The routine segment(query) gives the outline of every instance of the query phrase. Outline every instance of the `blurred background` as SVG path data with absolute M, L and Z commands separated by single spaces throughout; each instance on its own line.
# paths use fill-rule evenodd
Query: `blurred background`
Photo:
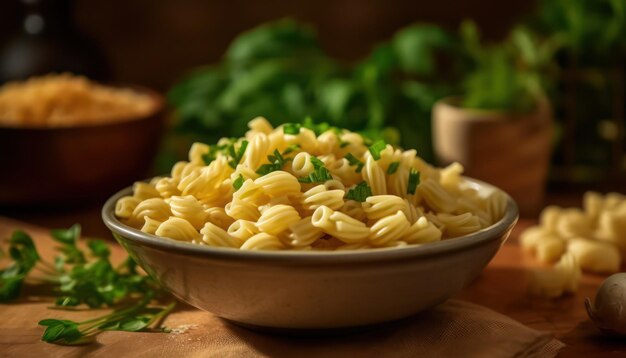
M 447 1 L 347 0 L 323 1 L 259 1 L 141 0 L 123 1 L 85 0 L 10 0 L 0 3 L 0 83 L 67 71 L 104 83 L 147 89 L 163 95 L 161 107 L 133 128 L 118 126 L 118 134 L 103 138 L 104 127 L 100 128 L 88 145 L 127 153 L 145 168 L 128 158 L 124 177 L 107 168 L 101 176 L 110 186 L 92 181 L 79 190 L 75 185 L 66 190 L 88 194 L 78 196 L 34 183 L 25 191 L 32 194 L 36 185 L 59 194 L 43 203 L 18 195 L 19 172 L 26 173 L 43 160 L 53 163 L 47 177 L 65 183 L 77 178 L 62 177 L 45 148 L 71 142 L 80 135 L 60 134 L 61 130 L 3 128 L 0 123 L 0 142 L 6 146 L 0 155 L 6 166 L 21 166 L 10 179 L 0 182 L 0 214 L 38 221 L 47 225 L 64 221 L 46 221 L 67 197 L 87 208 L 98 208 L 103 198 L 132 181 L 167 171 L 175 161 L 184 159 L 189 145 L 197 140 L 210 143 L 222 136 L 240 135 L 251 118 L 262 114 L 275 124 L 308 120 L 349 128 L 417 151 L 430 162 L 443 166 L 459 160 L 466 168 L 466 174 L 494 183 L 515 196 L 526 215 L 531 215 L 558 196 L 572 197 L 586 189 L 626 191 L 626 147 L 624 129 L 626 106 L 626 0 Z M 70 210 L 76 222 L 76 213 L 92 218 L 89 209 Z M 84 166 L 66 172 L 86 172 L 85 159 L 75 159 Z M 48 154 L 48 159 L 32 159 L 35 152 Z M 80 147 L 66 147 L 65 152 L 81 152 Z M 101 154 L 100 163 L 116 161 Z M 31 143 L 44 143 L 36 150 Z

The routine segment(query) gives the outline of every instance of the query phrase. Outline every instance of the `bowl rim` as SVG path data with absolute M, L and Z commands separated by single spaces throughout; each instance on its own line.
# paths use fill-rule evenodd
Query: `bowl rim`
M 518 207 L 514 200 L 505 192 L 494 186 L 473 178 L 463 177 L 470 185 L 477 187 L 484 187 L 489 190 L 497 190 L 505 194 L 507 204 L 504 216 L 500 220 L 488 227 L 467 235 L 430 243 L 409 245 L 403 247 L 377 248 L 362 250 L 328 251 L 311 251 L 285 250 L 281 251 L 245 250 L 200 245 L 179 241 L 142 232 L 138 229 L 125 225 L 114 216 L 115 206 L 118 199 L 132 193 L 132 186 L 126 187 L 110 197 L 102 207 L 102 218 L 104 223 L 112 232 L 132 242 L 140 245 L 181 254 L 224 260 L 273 262 L 334 264 L 355 263 L 366 263 L 382 261 L 392 261 L 422 257 L 435 256 L 465 249 L 498 240 L 513 228 L 519 217 Z

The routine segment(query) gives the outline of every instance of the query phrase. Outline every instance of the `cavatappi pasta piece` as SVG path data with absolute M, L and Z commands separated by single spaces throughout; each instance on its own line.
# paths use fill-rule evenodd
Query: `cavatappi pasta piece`
M 440 170 L 440 183 L 446 190 L 450 191 L 454 191 L 458 190 L 461 179 L 461 175 L 464 169 L 462 165 L 457 162 L 455 162 Z
M 285 232 L 289 227 L 291 225 L 300 220 L 300 215 L 292 206 L 284 205 L 275 205 L 263 211 L 263 212 L 256 224 L 257 228 L 262 232 L 274 235 L 279 235 Z
M 610 242 L 618 246 L 622 253 L 626 254 L 626 212 L 618 212 L 614 210 L 605 210 L 600 214 L 597 226 L 594 233 L 596 238 Z
M 277 237 L 267 233 L 260 233 L 255 235 L 250 238 L 242 245 L 240 249 L 245 250 L 280 250 L 285 248 L 284 244 Z
M 227 215 L 236 220 L 242 220 L 257 221 L 261 215 L 259 208 L 249 201 L 245 201 L 237 199 L 233 199 L 230 203 L 226 204 L 225 208 L 224 208 Z
M 437 241 L 441 240 L 442 236 L 442 231 L 426 219 L 426 217 L 421 217 L 414 223 L 408 228 L 403 239 L 406 242 L 410 244 L 419 244 Z
M 581 274 L 581 269 L 574 255 L 568 252 L 564 254 L 554 267 L 547 269 L 535 269 L 530 272 L 529 281 L 529 291 L 532 295 L 550 298 L 558 297 L 567 292 L 576 292 Z
M 346 193 L 342 190 L 327 190 L 324 184 L 320 184 L 310 189 L 304 193 L 301 199 L 301 206 L 306 210 L 313 211 L 321 206 L 326 206 L 334 210 L 340 209 L 344 204 L 343 198 Z
M 574 208 L 563 210 L 560 215 L 556 227 L 556 231 L 562 238 L 584 237 L 588 237 L 592 235 L 590 219 L 579 209 Z
M 487 197 L 487 213 L 492 224 L 497 222 L 503 217 L 507 207 L 507 199 L 504 193 L 499 191 L 495 191 Z
M 125 196 L 121 198 L 116 202 L 115 211 L 115 215 L 120 218 L 127 219 L 131 217 L 133 212 L 137 206 L 142 200 L 132 196 Z
M 536 243 L 534 250 L 538 260 L 545 263 L 551 263 L 557 261 L 562 255 L 566 249 L 566 241 L 557 236 L 552 234 L 549 234 Z
M 381 218 L 372 225 L 370 229 L 371 232 L 370 239 L 371 244 L 377 246 L 385 246 L 390 244 L 403 238 L 410 226 L 410 225 L 404 213 L 399 209 L 395 214 Z
M 326 165 L 333 176 L 339 178 L 343 182 L 344 186 L 351 186 L 357 184 L 363 180 L 360 172 L 357 172 L 355 167 L 350 165 L 348 161 L 344 158 L 343 158 Z
M 201 230 L 200 232 L 202 235 L 202 241 L 208 245 L 218 247 L 231 247 L 236 248 L 241 247 L 244 241 L 233 237 L 227 233 L 224 229 L 212 223 L 207 222 Z
M 189 162 L 197 166 L 202 166 L 206 163 L 203 158 L 206 154 L 208 154 L 210 149 L 208 145 L 201 143 L 197 142 L 192 144 L 188 154 L 189 158 Z
M 227 233 L 234 238 L 240 240 L 241 244 L 251 237 L 259 233 L 258 229 L 253 221 L 243 220 L 239 219 L 232 223 L 228 228 Z
M 481 226 L 478 217 L 470 213 L 468 213 L 457 215 L 448 214 L 444 213 L 441 213 L 436 215 L 439 220 L 445 228 L 445 233 L 450 237 L 456 237 L 466 235 L 470 233 L 475 232 L 481 229 Z
M 405 197 L 407 192 L 409 171 L 403 167 L 399 167 L 396 172 L 388 176 L 387 181 L 387 193 L 400 197 Z
M 186 241 L 199 240 L 201 235 L 189 222 L 184 219 L 176 217 L 171 217 L 166 220 L 160 224 L 155 232 L 155 235 L 172 239 L 180 241 Z
M 386 179 L 384 170 L 379 166 L 377 161 L 370 156 L 368 156 L 362 171 L 363 180 L 370 186 L 373 194 L 376 195 L 386 195 Z
M 437 212 L 446 213 L 450 213 L 454 211 L 456 207 L 456 202 L 452 195 L 445 190 L 437 181 L 431 178 L 424 179 L 417 188 L 417 190 L 421 195 L 428 206 L 428 207 Z
M 267 161 L 267 155 L 269 151 L 270 145 L 270 141 L 268 137 L 263 133 L 258 133 L 251 139 L 249 143 L 245 152 L 243 160 L 248 168 L 257 168 L 263 163 Z
M 300 177 L 305 177 L 309 175 L 315 169 L 311 161 L 311 155 L 306 152 L 301 152 L 296 154 L 291 163 L 292 172 L 296 175 Z
M 144 233 L 154 234 L 162 222 L 152 219 L 149 217 L 145 217 L 144 220 L 145 220 L 144 224 L 141 228 L 141 231 L 146 232 Z
M 258 205 L 262 205 L 268 202 L 269 198 L 264 193 L 261 186 L 257 184 L 251 179 L 247 179 L 238 190 L 233 193 L 233 200 L 236 199 L 243 201 L 252 202 L 256 203 Z
M 420 209 L 415 206 L 409 201 L 407 199 L 403 199 L 404 204 L 404 208 L 402 209 L 404 212 L 406 217 L 410 224 L 412 224 L 416 222 L 419 218 L 423 216 L 423 214 Z
M 149 217 L 156 220 L 160 221 L 164 221 L 172 215 L 170 207 L 163 199 L 159 198 L 151 198 L 140 202 L 134 209 L 130 219 L 134 223 L 143 225 L 144 221 L 144 217 Z
M 580 238 L 573 238 L 568 243 L 568 250 L 576 259 L 583 270 L 598 273 L 605 273 L 607 274 L 619 272 L 621 265 L 621 259 L 619 251 L 613 244 L 605 242 Z
M 181 195 L 181 193 L 177 186 L 179 186 L 175 179 L 171 178 L 160 178 L 155 185 L 155 187 L 159 194 L 163 198 L 169 198 L 173 196 L 177 196 Z
M 253 119 L 248 123 L 248 127 L 249 127 L 251 131 L 257 132 L 265 134 L 270 134 L 273 130 L 273 128 L 269 121 L 265 118 L 261 116 L 260 116 Z
M 583 208 L 587 217 L 593 222 L 596 223 L 600 215 L 603 210 L 604 202 L 603 196 L 599 193 L 590 191 L 583 194 Z
M 367 218 L 365 211 L 363 210 L 362 203 L 352 200 L 346 200 L 343 206 L 340 211 L 357 220 L 362 221 L 366 220 Z
M 176 163 L 173 167 L 171 171 L 171 177 L 178 182 L 183 178 L 187 176 L 193 172 L 198 172 L 201 167 L 189 162 L 181 161 Z
M 133 186 L 133 196 L 138 199 L 145 200 L 151 198 L 156 198 L 160 197 L 160 195 L 156 188 L 152 185 L 148 183 L 142 182 L 136 182 Z
M 538 243 L 542 241 L 544 237 L 549 236 L 554 236 L 554 234 L 545 228 L 541 226 L 531 226 L 522 232 L 520 236 L 520 242 L 523 249 L 530 252 L 534 252 L 538 244 Z
M 312 217 L 308 216 L 290 225 L 289 228 L 291 231 L 290 239 L 292 239 L 291 244 L 296 247 L 302 247 L 309 246 L 319 239 L 324 236 L 324 232 L 319 228 L 314 226 L 311 221 Z
M 204 209 L 207 214 L 207 222 L 210 222 L 224 229 L 228 228 L 235 220 L 231 217 L 227 215 L 224 208 L 220 207 L 211 207 Z
M 548 231 L 553 232 L 557 232 L 557 226 L 561 216 L 562 210 L 560 207 L 554 206 L 548 206 L 542 210 L 539 220 L 540 225 Z
M 268 195 L 270 197 L 276 197 L 290 195 L 296 195 L 300 192 L 301 188 L 297 178 L 289 173 L 282 171 L 275 171 L 254 180 L 254 183 L 260 187 L 264 194 Z
M 368 219 L 375 220 L 396 214 L 399 211 L 406 210 L 406 204 L 402 198 L 392 195 L 375 195 L 367 198 L 365 202 L 361 203 Z
M 320 228 L 324 232 L 346 243 L 351 244 L 367 240 L 370 234 L 370 230 L 364 223 L 353 218 L 341 212 L 335 211 L 325 206 L 321 206 L 314 211 L 311 219 L 313 226 Z
M 171 197 L 169 203 L 171 212 L 174 216 L 182 218 L 188 221 L 192 226 L 198 230 L 203 227 L 208 215 L 204 210 L 204 208 L 200 202 L 194 197 L 190 195 L 185 196 L 175 196 Z
M 239 176 L 243 177 L 244 180 L 249 179 L 253 180 L 257 179 L 260 175 L 259 174 L 255 172 L 255 170 L 251 168 L 241 164 L 238 164 L 234 172 L 230 175 L 231 183 L 239 178 Z

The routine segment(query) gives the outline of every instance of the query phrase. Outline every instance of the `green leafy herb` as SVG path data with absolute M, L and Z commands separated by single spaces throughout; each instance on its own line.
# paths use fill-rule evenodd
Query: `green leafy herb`
M 239 190 L 243 184 L 245 180 L 244 179 L 242 175 L 240 174 L 235 180 L 233 183 L 233 186 L 235 190 Z
M 297 123 L 287 123 L 283 125 L 283 130 L 284 134 L 296 135 L 300 133 L 301 124 Z
M 19 296 L 24 279 L 40 260 L 40 257 L 30 236 L 22 231 L 15 231 L 9 240 L 9 257 L 13 260 L 13 264 L 7 268 L 0 271 L 0 302 L 6 302 L 15 299 Z
M 308 177 L 303 178 L 299 178 L 298 181 L 302 183 L 323 183 L 329 180 L 333 179 L 330 173 L 327 168 L 323 167 L 321 167 L 316 169 L 311 173 L 310 173 Z
M 356 166 L 356 172 L 359 173 L 361 172 L 363 167 L 364 167 L 364 163 L 355 157 L 352 153 L 348 153 L 345 157 L 348 161 L 350 166 Z
M 240 162 L 245 152 L 248 145 L 248 141 L 247 140 L 243 140 L 238 150 L 235 150 L 235 145 L 234 143 L 228 146 L 228 151 L 231 157 L 231 159 L 228 163 L 234 170 L 236 167 Z
M 145 329 L 153 325 L 172 310 L 174 303 L 164 306 L 152 306 L 151 301 L 164 293 L 153 279 L 137 272 L 136 264 L 130 257 L 119 267 L 114 267 L 109 260 L 110 250 L 107 244 L 101 240 L 89 240 L 86 245 L 89 251 L 83 251 L 78 245 L 81 229 L 77 224 L 66 230 L 52 230 L 51 237 L 62 246 L 56 248 L 60 254 L 55 257 L 53 265 L 41 259 L 30 236 L 22 231 L 15 231 L 9 241 L 9 252 L 13 264 L 0 272 L 0 302 L 6 302 L 17 298 L 20 294 L 23 282 L 30 271 L 35 268 L 46 274 L 40 278 L 30 278 L 44 283 L 56 285 L 54 291 L 57 296 L 55 305 L 59 307 L 71 307 L 84 304 L 92 308 L 99 308 L 104 306 L 116 308 L 112 313 L 82 322 L 54 319 L 41 320 L 40 325 L 47 327 L 41 339 L 49 343 L 67 344 L 81 344 L 89 342 L 93 336 L 104 330 L 114 330 L 135 331 Z
M 272 155 L 268 155 L 267 157 L 270 163 L 263 165 L 257 169 L 256 173 L 263 176 L 272 172 L 282 170 L 283 167 L 286 161 L 280 152 L 276 148 Z
M 40 320 L 38 324 L 46 328 L 42 336 L 42 340 L 46 342 L 65 345 L 77 345 L 91 342 L 93 337 L 100 332 L 108 330 L 113 331 L 120 331 L 135 332 L 144 330 L 158 323 L 163 318 L 172 311 L 175 306 L 175 301 L 164 307 L 148 307 L 151 296 L 147 296 L 135 304 L 120 308 L 115 310 L 111 313 L 81 322 L 77 322 L 69 320 L 49 319 Z
M 415 194 L 417 186 L 419 185 L 420 181 L 420 172 L 419 172 L 413 168 L 411 168 L 409 174 L 407 189 L 407 193 L 410 194 Z
M 390 164 L 387 170 L 387 174 L 391 175 L 395 173 L 398 170 L 400 163 L 399 161 L 395 161 L 391 163 Z
M 319 136 L 321 134 L 332 128 L 332 127 L 329 123 L 325 122 L 319 123 L 316 124 L 310 116 L 309 116 L 304 119 L 302 126 L 308 129 L 313 130 L 315 134 Z
M 318 158 L 314 156 L 311 156 L 310 159 L 311 162 L 315 170 L 325 166 L 324 162 L 322 161 Z
M 348 191 L 346 195 L 346 199 L 358 201 L 363 202 L 370 196 L 372 196 L 372 192 L 370 187 L 367 182 L 363 181 Z
M 369 151 L 375 160 L 379 160 L 381 155 L 381 152 L 386 148 L 386 144 L 384 140 L 378 140 L 370 146 L 369 147 Z
M 300 145 L 298 144 L 294 144 L 290 145 L 284 150 L 282 154 L 283 156 L 291 153 L 299 149 L 300 147 Z
M 340 148 L 344 148 L 350 145 L 351 143 L 347 141 L 344 141 L 340 139 L 339 141 L 340 143 Z

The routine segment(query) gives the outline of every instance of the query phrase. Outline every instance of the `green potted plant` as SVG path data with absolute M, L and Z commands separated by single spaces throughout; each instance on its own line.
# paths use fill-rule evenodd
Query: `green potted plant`
M 553 132 L 551 107 L 544 94 L 541 72 L 549 61 L 554 48 L 553 44 L 541 44 L 523 29 L 515 29 L 503 44 L 488 46 L 481 45 L 477 31 L 473 23 L 467 22 L 462 25 L 461 36 L 467 56 L 467 68 L 465 76 L 458 89 L 461 95 L 442 99 L 436 103 L 433 109 L 433 141 L 435 154 L 442 165 L 457 161 L 465 166 L 465 174 L 494 184 L 505 190 L 515 198 L 523 213 L 531 213 L 539 209 L 542 203 L 551 154 Z

